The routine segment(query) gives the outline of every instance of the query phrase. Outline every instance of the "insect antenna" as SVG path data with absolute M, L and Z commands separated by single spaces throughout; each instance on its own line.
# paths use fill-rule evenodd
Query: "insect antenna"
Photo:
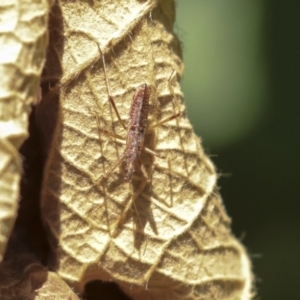
M 101 55 L 103 66 L 104 73 L 105 77 L 106 88 L 107 90 L 108 98 L 116 114 L 119 121 L 124 129 L 127 130 L 127 129 L 122 119 L 121 118 L 118 110 L 112 96 L 111 95 L 110 90 L 109 83 L 106 70 L 106 66 L 104 54 L 101 49 L 98 43 L 97 44 L 98 48 Z

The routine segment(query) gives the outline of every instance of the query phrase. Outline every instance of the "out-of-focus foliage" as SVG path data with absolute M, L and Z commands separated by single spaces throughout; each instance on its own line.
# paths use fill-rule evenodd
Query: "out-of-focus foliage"
M 277 0 L 251 1 L 230 0 L 226 1 L 195 1 L 178 1 L 177 20 L 179 34 L 184 46 L 183 51 L 185 66 L 183 85 L 189 116 L 199 135 L 203 137 L 205 147 L 210 149 L 210 153 L 217 154 L 214 160 L 222 173 L 233 174 L 230 178 L 221 179 L 222 192 L 228 210 L 234 221 L 233 228 L 238 236 L 245 236 L 244 242 L 254 257 L 254 271 L 258 278 L 257 286 L 259 298 L 269 300 L 300 299 L 299 278 L 300 261 L 298 257 L 300 252 L 300 243 L 298 230 L 300 226 L 299 210 L 300 208 L 298 183 L 300 159 L 299 118 L 300 107 L 299 94 L 299 44 L 300 8 L 299 1 L 281 1 Z
M 262 1 L 242 1 L 231 0 L 227 1 L 190 1 L 186 3 L 178 2 L 178 16 L 177 20 L 179 35 L 183 41 L 184 59 L 187 71 L 183 80 L 183 87 L 189 108 L 188 112 L 196 130 L 210 146 L 221 147 L 237 140 L 250 131 L 262 118 L 266 100 L 263 57 L 261 51 L 262 9 Z

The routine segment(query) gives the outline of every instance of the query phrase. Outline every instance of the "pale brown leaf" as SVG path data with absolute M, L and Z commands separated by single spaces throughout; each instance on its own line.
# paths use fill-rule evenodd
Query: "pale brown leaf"
M 85 284 L 92 280 L 115 281 L 134 299 L 250 299 L 252 274 L 249 261 L 244 249 L 230 231 L 230 220 L 226 214 L 216 187 L 216 172 L 211 162 L 203 152 L 199 139 L 195 134 L 186 116 L 182 93 L 178 81 L 183 71 L 179 42 L 173 33 L 174 13 L 174 2 L 167 0 L 132 1 L 104 1 L 58 1 L 51 14 L 50 27 L 51 36 L 47 64 L 43 77 L 44 85 L 50 82 L 46 95 L 47 100 L 60 96 L 60 101 L 56 113 L 57 124 L 51 142 L 45 142 L 48 155 L 42 194 L 42 214 L 50 235 L 52 248 L 55 255 L 52 266 L 76 291 L 83 292 Z M 165 156 L 159 159 L 143 151 L 141 158 L 151 182 L 147 182 L 142 173 L 138 172 L 130 183 L 123 182 L 124 174 L 123 165 L 116 168 L 105 181 L 98 180 L 125 150 L 124 142 L 103 132 L 102 128 L 126 138 L 126 131 L 122 127 L 109 103 L 103 68 L 98 44 L 106 57 L 107 73 L 112 95 L 122 119 L 127 125 L 132 98 L 137 87 L 146 82 L 151 88 L 149 126 L 179 111 L 183 113 L 180 118 L 170 121 L 147 132 L 145 146 Z M 49 110 L 41 110 L 37 115 L 39 124 L 49 120 Z M 43 125 L 44 135 L 49 135 L 48 126 Z M 176 74 L 168 81 L 174 70 Z
M 17 213 L 19 194 L 19 186 L 21 171 L 21 161 L 18 152 L 19 148 L 27 136 L 28 118 L 30 111 L 30 105 L 34 100 L 38 86 L 41 72 L 43 67 L 47 42 L 47 25 L 49 6 L 48 1 L 5 0 L 0 2 L 0 43 L 1 47 L 0 64 L 0 179 L 0 263 L 2 260 L 7 242 L 11 232 Z
M 0 267 L 0 300 L 40 300 L 55 299 L 80 300 L 77 296 L 63 280 L 56 274 L 48 271 L 46 267 L 42 266 L 32 255 L 28 254 L 17 254 L 19 255 L 14 254 L 9 258 L 5 260 L 3 264 Z

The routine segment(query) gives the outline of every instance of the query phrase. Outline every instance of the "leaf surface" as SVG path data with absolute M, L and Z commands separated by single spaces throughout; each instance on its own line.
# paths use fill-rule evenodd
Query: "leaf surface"
M 82 293 L 87 282 L 94 280 L 115 281 L 134 299 L 251 299 L 251 279 L 250 264 L 244 249 L 231 233 L 230 220 L 226 214 L 216 187 L 217 176 L 213 165 L 204 153 L 200 142 L 186 116 L 182 93 L 178 82 L 183 72 L 179 40 L 173 35 L 174 5 L 172 1 L 104 1 L 91 2 L 81 1 L 58 1 L 53 10 L 50 22 L 50 46 L 43 81 L 56 82 L 49 90 L 48 100 L 53 93 L 60 97 L 56 118 L 57 122 L 51 143 L 47 146 L 48 157 L 42 194 L 42 214 L 50 235 L 54 258 L 52 267 L 76 290 Z M 118 119 L 109 101 L 105 75 L 99 46 L 106 59 L 106 73 L 112 97 L 124 123 L 128 125 L 130 108 L 136 89 L 145 82 L 151 90 L 148 124 L 144 146 L 166 158 L 160 158 L 143 151 L 140 158 L 150 182 L 139 170 L 130 182 L 124 182 L 124 162 L 114 169 L 105 181 L 100 179 L 127 149 L 122 138 L 126 138 L 127 132 Z M 182 116 L 156 127 L 152 127 L 158 122 L 173 115 L 180 111 Z M 39 123 L 43 123 L 48 113 L 46 109 L 38 114 Z
M 0 263 L 2 260 L 6 247 L 17 213 L 19 197 L 19 185 L 22 171 L 21 164 L 21 160 L 18 153 L 20 147 L 28 135 L 27 131 L 29 114 L 31 110 L 30 106 L 35 99 L 44 62 L 47 43 L 47 26 L 49 6 L 48 1 L 5 0 L 0 2 L 0 43 L 1 47 L 0 64 L 0 179 Z

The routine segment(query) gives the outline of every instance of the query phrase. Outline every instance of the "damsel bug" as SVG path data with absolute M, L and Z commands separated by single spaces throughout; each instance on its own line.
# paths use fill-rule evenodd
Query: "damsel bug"
M 151 154 L 164 159 L 165 157 L 146 147 L 145 147 L 144 143 L 146 131 L 159 126 L 169 121 L 179 117 L 182 114 L 179 112 L 158 122 L 150 127 L 147 127 L 149 108 L 150 90 L 149 86 L 145 83 L 139 86 L 133 98 L 129 114 L 128 129 L 125 125 L 121 118 L 110 91 L 104 55 L 99 46 L 98 46 L 102 59 L 103 67 L 108 98 L 111 105 L 116 114 L 117 117 L 122 126 L 127 132 L 126 138 L 123 137 L 113 132 L 108 131 L 100 126 L 99 118 L 97 116 L 98 130 L 109 136 L 112 136 L 120 140 L 125 140 L 126 142 L 125 150 L 105 173 L 96 179 L 96 183 L 101 181 L 108 177 L 124 160 L 125 162 L 125 170 L 124 181 L 129 182 L 131 181 L 134 173 L 139 169 L 142 171 L 145 181 L 138 189 L 139 190 L 134 194 L 137 195 L 142 191 L 145 186 L 145 183 L 150 181 L 147 174 L 146 169 L 141 158 L 141 154 L 143 150 Z M 117 229 L 122 222 L 132 202 L 137 213 L 138 213 L 134 202 L 134 195 L 131 201 L 130 200 L 124 208 L 116 227 Z M 171 91 L 170 80 L 172 77 L 173 71 L 168 81 Z
M 107 178 L 114 170 L 118 166 L 125 160 L 126 167 L 125 168 L 125 172 L 124 181 L 131 181 L 133 174 L 137 171 L 137 167 L 140 168 L 144 176 L 148 182 L 148 177 L 144 166 L 140 157 L 142 150 L 159 157 L 163 158 L 165 157 L 144 146 L 144 142 L 147 126 L 149 107 L 150 89 L 146 83 L 142 84 L 137 90 L 133 98 L 129 115 L 129 123 L 127 129 L 120 116 L 113 98 L 110 93 L 109 85 L 106 70 L 106 65 L 104 55 L 99 46 L 98 46 L 102 59 L 107 92 L 109 100 L 116 114 L 119 121 L 127 132 L 127 137 L 125 138 L 101 128 L 99 124 L 99 121 L 97 117 L 99 130 L 108 135 L 110 135 L 122 140 L 126 140 L 126 145 L 125 150 L 119 157 L 113 165 L 109 168 L 105 174 L 100 176 L 97 181 Z M 179 112 L 155 124 L 147 129 L 152 129 L 180 116 L 181 112 Z M 173 71 L 169 79 L 173 76 Z

